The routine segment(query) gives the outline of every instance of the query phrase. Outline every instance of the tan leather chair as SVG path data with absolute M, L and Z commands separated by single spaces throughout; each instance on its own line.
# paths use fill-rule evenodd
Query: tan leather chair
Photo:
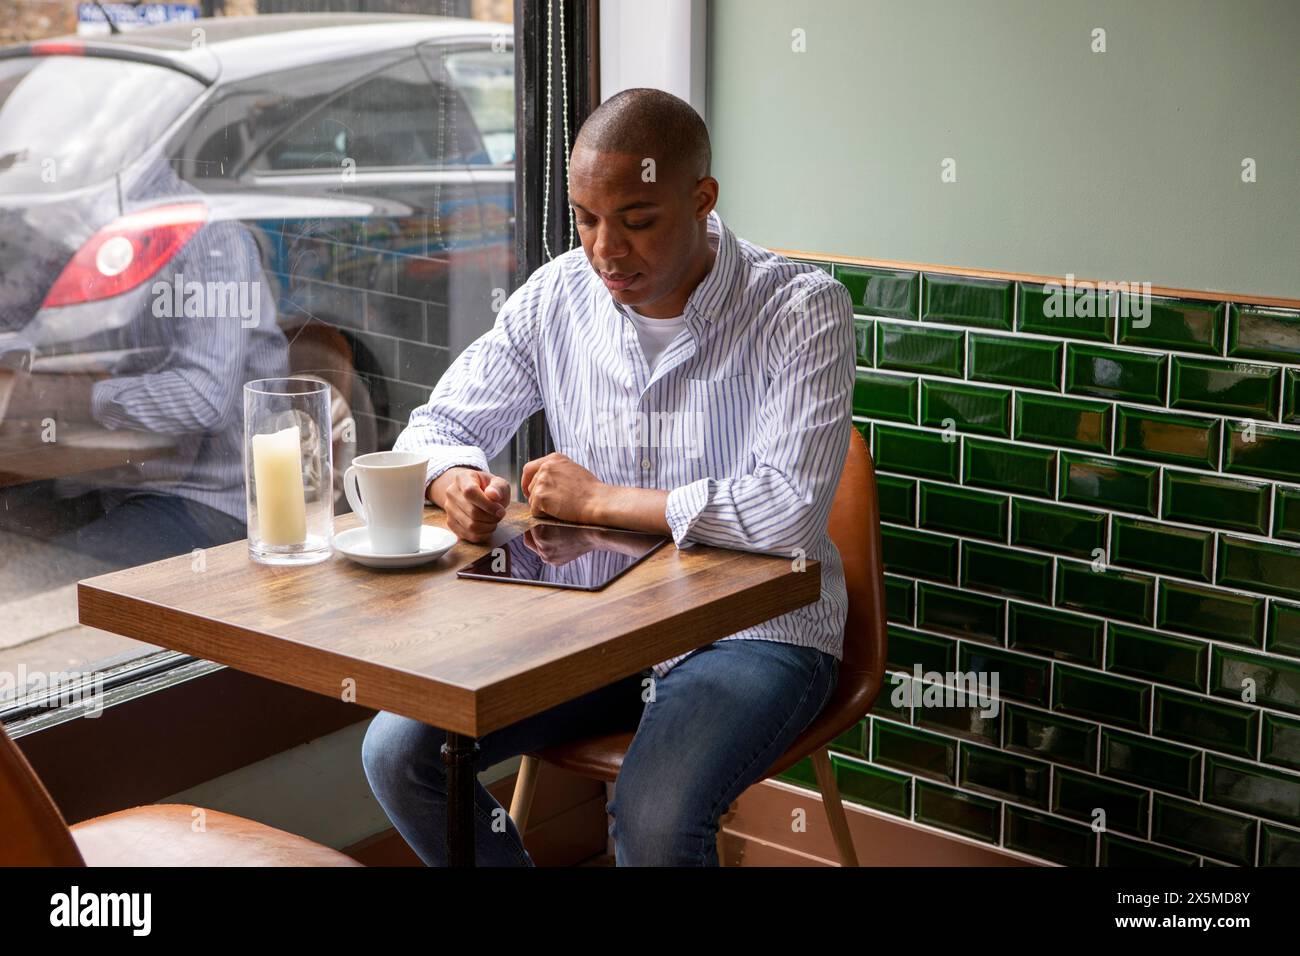
M 823 710 L 765 775 L 776 776 L 810 755 L 842 866 L 858 865 L 827 749 L 828 742 L 854 726 L 869 711 L 882 687 L 886 652 L 886 616 L 879 508 L 874 469 L 865 441 L 854 427 L 845 464 L 828 519 L 828 533 L 842 557 L 848 600 L 843 657 L 835 691 Z M 509 813 L 522 835 L 525 829 L 540 759 L 577 774 L 609 782 L 615 782 L 635 729 L 624 729 L 595 735 L 523 756 Z
M 192 830 L 196 807 L 180 804 L 145 805 L 107 814 L 68 827 L 49 794 L 17 746 L 0 725 L 0 851 L 0 866 L 362 866 L 356 859 L 312 841 L 251 820 L 213 810 L 204 810 L 204 831 Z

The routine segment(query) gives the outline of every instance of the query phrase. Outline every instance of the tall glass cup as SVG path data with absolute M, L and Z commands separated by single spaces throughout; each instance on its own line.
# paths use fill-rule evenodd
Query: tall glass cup
M 244 462 L 246 481 L 248 544 L 251 559 L 264 564 L 295 565 L 316 563 L 330 557 L 334 507 L 330 385 L 312 378 L 276 378 L 251 381 L 244 386 Z

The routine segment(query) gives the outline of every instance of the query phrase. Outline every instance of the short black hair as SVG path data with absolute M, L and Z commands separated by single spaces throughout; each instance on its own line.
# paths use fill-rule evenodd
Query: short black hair
M 598 152 L 614 152 L 655 159 L 657 171 L 667 163 L 671 168 L 682 162 L 691 175 L 691 183 L 710 174 L 711 148 L 707 126 L 701 117 L 687 102 L 665 91 L 653 88 L 630 88 L 613 95 L 598 106 L 584 122 L 575 140 L 574 149 L 583 146 Z

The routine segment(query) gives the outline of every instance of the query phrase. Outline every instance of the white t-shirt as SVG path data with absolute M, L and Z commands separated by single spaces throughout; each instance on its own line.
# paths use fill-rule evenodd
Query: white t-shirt
M 661 319 L 647 317 L 642 315 L 630 306 L 625 306 L 638 334 L 642 350 L 652 373 L 663 353 L 685 324 L 684 314 L 673 318 Z

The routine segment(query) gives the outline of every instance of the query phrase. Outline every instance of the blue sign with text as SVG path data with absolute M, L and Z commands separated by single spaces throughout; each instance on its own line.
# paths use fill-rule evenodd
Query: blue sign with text
M 151 3 L 135 5 L 124 3 L 103 3 L 102 7 L 114 24 L 124 30 L 180 21 L 194 21 L 200 18 L 200 7 L 196 4 L 174 3 Z M 103 11 L 93 3 L 79 3 L 77 7 L 78 35 L 108 33 L 109 29 Z

